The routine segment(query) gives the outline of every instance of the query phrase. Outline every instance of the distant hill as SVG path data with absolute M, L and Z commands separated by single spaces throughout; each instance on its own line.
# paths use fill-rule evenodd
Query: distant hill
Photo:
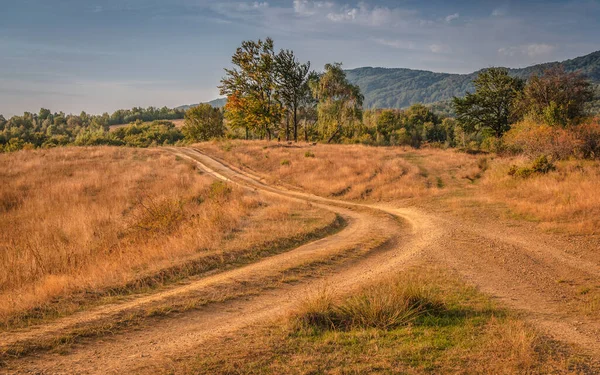
M 220 108 L 224 107 L 227 101 L 227 98 L 220 98 L 207 102 L 206 103 L 216 108 Z M 191 104 L 189 105 L 183 105 L 176 108 L 177 109 L 178 109 L 189 110 L 187 109 L 200 105 L 198 104 Z
M 469 74 L 459 74 L 437 73 L 428 71 L 396 68 L 380 68 L 364 67 L 346 71 L 349 81 L 359 86 L 365 97 L 365 108 L 403 108 L 415 103 L 434 103 L 448 100 L 455 96 L 464 96 L 466 91 L 473 91 L 472 82 L 480 71 Z M 545 69 L 558 64 L 562 64 L 566 71 L 579 71 L 594 83 L 600 83 L 600 50 L 588 55 L 565 61 L 540 64 L 520 69 L 509 69 L 510 74 L 525 79 L 535 73 L 542 73 Z
M 468 74 L 437 73 L 429 71 L 400 68 L 383 68 L 363 67 L 346 71 L 349 81 L 359 86 L 365 98 L 364 104 L 365 108 L 404 108 L 416 103 L 430 104 L 435 103 L 439 107 L 445 109 L 449 106 L 449 100 L 455 96 L 462 97 L 466 92 L 475 90 L 472 83 L 481 70 Z M 508 69 L 511 75 L 525 79 L 529 78 L 533 73 L 540 74 L 546 69 L 558 64 L 562 64 L 567 72 L 579 71 L 596 85 L 600 85 L 600 50 L 590 54 L 561 62 L 553 62 L 541 64 L 519 69 Z M 219 98 L 208 103 L 219 108 L 224 106 L 227 98 Z M 177 108 L 187 109 L 191 106 L 182 106 Z
M 421 70 L 386 68 L 366 68 L 348 69 L 346 73 L 349 81 L 359 86 L 365 97 L 365 108 L 403 108 L 415 103 L 434 103 L 448 100 L 455 96 L 464 96 L 466 91 L 473 91 L 473 82 L 479 71 L 468 74 L 437 73 Z M 600 83 L 600 50 L 588 55 L 561 62 L 554 62 L 536 65 L 520 69 L 508 69 L 511 75 L 525 79 L 535 73 L 542 73 L 545 69 L 558 64 L 562 64 L 566 71 L 579 71 L 595 83 Z

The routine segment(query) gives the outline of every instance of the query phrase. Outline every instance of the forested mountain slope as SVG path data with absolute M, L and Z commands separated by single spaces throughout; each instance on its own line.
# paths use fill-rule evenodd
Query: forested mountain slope
M 380 68 L 364 67 L 346 71 L 349 80 L 360 87 L 365 97 L 365 108 L 403 108 L 415 103 L 432 103 L 450 99 L 454 96 L 463 96 L 467 90 L 473 90 L 472 82 L 479 72 L 474 72 L 470 74 L 452 74 L 400 68 Z M 540 73 L 544 70 L 556 64 L 562 64 L 566 71 L 579 71 L 587 76 L 593 83 L 600 83 L 600 50 L 588 55 L 561 62 L 546 63 L 520 69 L 510 69 L 511 74 L 525 79 L 535 73 Z

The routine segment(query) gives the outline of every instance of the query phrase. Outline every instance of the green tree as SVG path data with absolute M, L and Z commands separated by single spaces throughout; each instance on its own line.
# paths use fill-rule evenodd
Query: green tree
M 523 89 L 524 84 L 521 79 L 510 77 L 507 70 L 502 68 L 490 68 L 480 73 L 474 82 L 476 89 L 475 93 L 469 93 L 463 98 L 454 97 L 453 102 L 458 121 L 465 130 L 471 132 L 478 132 L 486 128 L 490 129 L 496 137 L 501 137 L 504 133 L 510 129 L 511 117 L 511 112 L 514 101 Z
M 222 137 L 224 133 L 223 116 L 221 112 L 218 108 L 214 108 L 209 104 L 202 104 L 189 109 L 185 114 L 184 126 L 182 128 L 182 132 L 186 139 L 193 141 L 205 141 L 214 138 Z
M 341 63 L 325 64 L 325 72 L 320 76 L 318 80 L 313 80 L 310 84 L 313 95 L 318 101 L 317 109 L 318 113 L 318 121 L 321 132 L 321 136 L 329 143 L 335 139 L 343 136 L 347 136 L 351 137 L 355 131 L 355 125 L 360 122 L 362 115 L 362 105 L 364 98 L 360 91 L 359 87 L 350 83 L 347 79 Z
M 233 126 L 243 126 L 247 129 L 254 129 L 262 136 L 266 136 L 270 141 L 273 128 L 278 124 L 281 118 L 281 107 L 277 101 L 276 95 L 274 43 L 272 39 L 268 38 L 264 41 L 244 41 L 232 57 L 232 62 L 235 67 L 231 69 L 225 69 L 226 75 L 221 81 L 219 88 L 221 95 L 227 95 L 228 101 L 225 109 L 227 118 L 231 120 Z
M 383 110 L 379 115 L 376 121 L 376 130 L 379 136 L 383 138 L 383 141 L 387 143 L 390 141 L 390 137 L 401 125 L 401 121 L 398 116 L 396 111 L 392 110 Z
M 556 66 L 546 70 L 541 76 L 533 75 L 527 83 L 524 90 L 515 105 L 517 113 L 521 116 L 529 114 L 550 125 L 566 126 L 571 123 L 575 123 L 586 116 L 585 104 L 593 99 L 594 93 L 591 84 L 581 75 L 575 72 L 567 73 L 562 66 Z
M 309 98 L 306 97 L 311 95 L 310 89 L 308 84 L 310 77 L 310 62 L 302 64 L 298 61 L 291 50 L 281 50 L 275 57 L 275 80 L 277 84 L 277 91 L 280 98 L 292 117 L 293 135 L 294 141 L 297 142 L 298 138 L 298 126 L 299 122 L 298 115 L 299 106 Z M 290 138 L 288 122 L 286 124 L 286 141 Z

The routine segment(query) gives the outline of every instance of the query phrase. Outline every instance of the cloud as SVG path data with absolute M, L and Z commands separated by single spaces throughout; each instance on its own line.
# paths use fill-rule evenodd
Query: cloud
M 495 17 L 499 17 L 504 16 L 508 13 L 507 12 L 505 9 L 499 8 L 497 8 L 492 11 L 491 16 Z
M 294 0 L 293 3 L 294 12 L 299 15 L 306 16 L 310 16 L 322 11 L 330 9 L 334 7 L 334 3 L 327 1 L 321 1 L 299 0 Z
M 460 16 L 460 14 L 459 13 L 455 13 L 450 15 L 449 15 L 445 17 L 445 21 L 448 23 L 452 22 L 454 20 L 459 18 Z
M 447 53 L 451 51 L 451 49 L 448 45 L 442 44 L 432 44 L 429 46 L 429 50 L 434 53 Z
M 345 4 L 329 1 L 294 0 L 293 5 L 294 13 L 301 16 L 313 16 L 317 18 L 323 17 L 329 21 L 335 23 L 351 23 L 376 27 L 389 25 L 393 26 L 405 20 L 410 16 L 414 16 L 415 12 L 398 8 L 390 8 L 383 6 L 372 6 L 365 2 L 360 2 L 355 5 Z
M 250 11 L 263 9 L 269 7 L 269 3 L 267 2 L 258 2 L 254 1 L 256 2 L 247 3 L 243 2 L 237 3 L 235 4 L 235 8 L 239 11 Z
M 398 49 L 408 49 L 412 50 L 417 48 L 416 47 L 415 43 L 411 41 L 395 40 L 390 40 L 382 38 L 378 38 L 373 40 L 375 41 L 375 42 L 381 45 L 390 47 Z
M 497 50 L 500 55 L 511 57 L 520 56 L 527 56 L 531 58 L 548 55 L 549 54 L 556 50 L 557 46 L 543 43 L 538 44 L 534 43 L 530 44 L 517 46 L 504 47 Z

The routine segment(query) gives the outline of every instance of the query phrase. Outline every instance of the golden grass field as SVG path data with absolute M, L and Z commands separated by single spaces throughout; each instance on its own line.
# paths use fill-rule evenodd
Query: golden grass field
M 596 191 L 600 185 L 600 163 L 596 161 L 562 161 L 557 164 L 557 170 L 545 175 L 534 175 L 527 179 L 508 176 L 511 165 L 524 165 L 528 163 L 527 159 L 520 157 L 501 158 L 487 155 L 470 155 L 453 150 L 431 149 L 414 150 L 410 148 L 388 147 L 371 147 L 359 145 L 322 145 L 297 147 L 263 142 L 229 141 L 197 144 L 197 147 L 236 165 L 242 166 L 259 174 L 271 183 L 281 183 L 291 185 L 321 196 L 364 201 L 402 201 L 422 204 L 435 198 L 435 202 L 445 198 L 449 201 L 458 199 L 454 206 L 460 206 L 467 200 L 505 206 L 516 215 L 540 223 L 541 228 L 573 234 L 600 234 L 600 195 Z
M 4 336 L 0 341 L 0 365 L 16 371 L 99 373 L 99 364 L 114 372 L 182 374 L 339 374 L 362 373 L 452 374 L 594 374 L 600 372 L 600 345 L 594 344 L 595 332 L 599 332 L 600 290 L 597 246 L 600 222 L 600 162 L 571 160 L 556 162 L 556 170 L 523 178 L 509 175 L 510 167 L 531 165 L 529 158 L 466 154 L 454 150 L 348 145 L 316 145 L 230 140 L 200 143 L 187 148 L 68 147 L 0 154 L 0 301 L 0 322 Z
M 333 214 L 302 205 L 275 199 L 266 200 L 262 195 L 216 181 L 211 177 L 201 174 L 191 165 L 164 151 L 156 150 L 99 147 L 43 150 L 0 155 L 0 178 L 3 182 L 0 188 L 0 299 L 0 321 L 4 322 L 12 315 L 45 305 L 59 297 L 82 291 L 90 292 L 123 286 L 138 278 L 181 263 L 187 259 L 221 254 L 220 258 L 235 258 L 236 252 L 270 241 L 310 232 L 333 220 Z

